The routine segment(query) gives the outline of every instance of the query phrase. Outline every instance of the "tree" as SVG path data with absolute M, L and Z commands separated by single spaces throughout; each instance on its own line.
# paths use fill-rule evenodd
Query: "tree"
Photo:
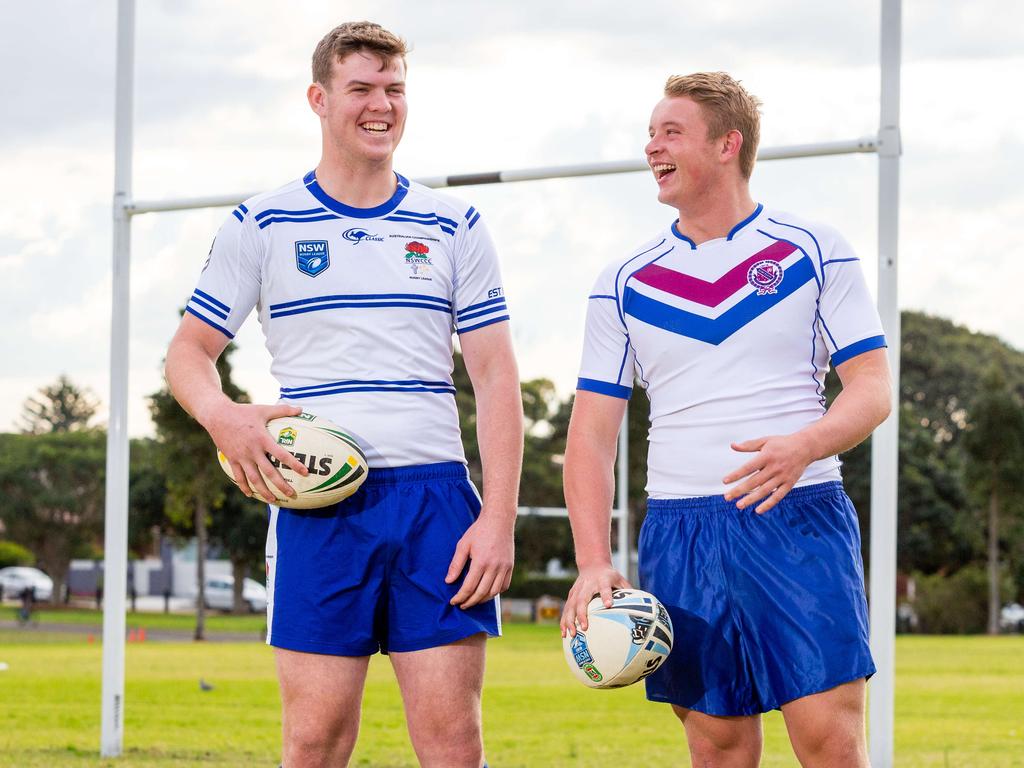
M 207 555 L 209 518 L 223 505 L 232 483 L 219 467 L 210 438 L 201 425 L 179 406 L 167 386 L 150 396 L 150 409 L 157 433 L 159 465 L 166 478 L 167 486 L 166 507 L 169 519 L 182 531 L 192 530 L 197 541 L 197 596 L 195 640 L 203 640 L 205 635 L 205 562 Z M 224 393 L 235 402 L 248 402 L 248 396 L 232 382 L 229 358 L 235 349 L 234 344 L 228 344 L 216 364 Z
M 34 552 L 38 563 L 53 579 L 55 600 L 63 593 L 70 561 L 74 556 L 89 553 L 102 532 L 105 473 L 105 433 L 90 430 L 33 435 L 0 434 L 0 496 L 4 501 L 0 511 L 0 518 L 9 538 Z
M 98 403 L 87 390 L 80 389 L 63 373 L 54 384 L 41 388 L 37 394 L 25 401 L 21 418 L 22 424 L 22 432 L 29 434 L 42 434 L 52 432 L 69 432 L 87 429 L 97 410 Z
M 977 495 L 986 501 L 987 516 L 988 634 L 998 634 L 1000 605 L 1000 543 L 999 526 L 1001 513 L 1005 507 L 1020 510 L 1020 496 L 1024 488 L 1024 406 L 1015 392 L 1009 387 L 1002 365 L 993 362 L 985 374 L 983 386 L 970 410 L 970 416 L 964 441 L 967 454 L 972 460 L 968 473 L 970 485 Z

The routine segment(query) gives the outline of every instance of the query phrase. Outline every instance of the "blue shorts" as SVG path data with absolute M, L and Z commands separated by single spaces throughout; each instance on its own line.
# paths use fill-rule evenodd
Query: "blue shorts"
M 839 481 L 794 488 L 776 507 L 761 516 L 719 496 L 650 501 L 639 539 L 639 586 L 657 596 L 670 612 L 674 630 L 674 648 L 665 663 L 646 679 L 647 698 L 719 716 L 751 715 L 776 709 L 786 702 L 874 674 L 868 642 L 868 622 L 857 516 Z
M 379 651 L 412 651 L 445 645 L 478 633 L 500 635 L 500 607 L 497 598 L 465 610 L 448 604 L 463 582 L 448 584 L 444 580 L 458 541 L 478 516 L 482 505 L 462 463 L 449 462 L 429 465 L 372 469 L 360 491 L 337 505 L 311 511 L 271 507 L 267 545 L 268 645 L 291 650 L 343 656 L 367 656 Z

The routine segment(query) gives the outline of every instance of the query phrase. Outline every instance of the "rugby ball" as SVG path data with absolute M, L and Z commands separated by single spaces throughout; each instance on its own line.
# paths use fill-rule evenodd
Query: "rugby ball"
M 633 589 L 619 589 L 612 593 L 612 607 L 606 608 L 599 595 L 588 604 L 588 629 L 584 632 L 577 627 L 576 635 L 563 638 L 563 647 L 567 663 L 574 676 L 581 682 L 591 688 L 617 688 L 636 683 L 656 670 L 670 653 L 673 643 L 673 629 L 667 610 L 651 593 Z
M 268 503 L 296 509 L 311 509 L 332 505 L 355 493 L 367 477 L 368 468 L 365 456 L 354 438 L 330 421 L 309 413 L 303 413 L 297 416 L 277 418 L 267 422 L 267 429 L 274 441 L 294 456 L 308 468 L 309 474 L 303 477 L 286 466 L 280 465 L 277 459 L 267 455 L 272 463 L 298 494 L 293 499 L 280 494 L 275 499 L 266 499 L 257 494 L 256 498 Z M 227 475 L 235 482 L 231 467 L 225 455 L 218 450 L 219 463 Z M 265 482 L 273 493 L 281 493 L 264 475 Z

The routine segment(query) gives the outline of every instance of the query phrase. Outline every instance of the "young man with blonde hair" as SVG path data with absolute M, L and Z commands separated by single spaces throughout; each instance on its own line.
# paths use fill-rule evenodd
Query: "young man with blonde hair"
M 655 238 L 603 270 L 589 299 L 584 351 L 565 459 L 565 487 L 580 572 L 566 605 L 561 626 L 566 634 L 587 629 L 586 604 L 597 593 L 610 605 L 611 589 L 629 584 L 610 564 L 609 533 L 616 437 L 634 379 L 639 379 L 651 401 L 646 516 L 639 540 L 639 582 L 667 605 L 677 638 L 672 655 L 646 680 L 648 699 L 669 703 L 684 725 L 694 766 L 758 766 L 762 747 L 760 713 L 781 708 L 795 753 L 803 766 L 867 766 L 864 730 L 865 681 L 874 671 L 867 640 L 867 619 L 857 517 L 842 487 L 837 455 L 862 441 L 890 412 L 889 377 L 880 322 L 853 251 L 835 230 L 753 202 L 748 187 L 759 140 L 759 102 L 724 72 L 671 77 L 651 117 L 647 158 L 658 186 L 658 200 L 676 210 L 679 217 Z M 823 388 L 830 363 L 842 381 L 843 391 L 826 411 Z
M 261 473 L 283 492 L 293 494 L 269 457 L 305 475 L 306 469 L 267 435 L 266 421 L 306 410 L 336 422 L 357 438 L 371 466 L 367 481 L 355 495 L 335 506 L 307 511 L 271 506 L 267 546 L 268 643 L 274 646 L 282 695 L 285 768 L 347 765 L 356 739 L 369 656 L 388 652 L 402 693 L 410 735 L 421 766 L 479 768 L 483 763 L 481 696 L 486 636 L 501 634 L 498 594 L 509 587 L 523 435 L 521 399 L 497 257 L 484 221 L 474 207 L 410 181 L 391 168 L 406 120 L 405 42 L 373 22 L 342 23 L 322 39 L 315 51 L 308 101 L 322 128 L 322 155 L 316 169 L 280 189 L 251 198 L 231 212 L 218 235 L 167 356 L 167 378 L 178 401 L 203 425 L 228 459 L 242 491 L 272 499 Z M 220 389 L 214 361 L 255 306 L 282 390 L 278 405 L 233 404 Z M 452 332 L 457 332 L 476 398 L 485 487 L 482 503 L 467 475 L 452 382 Z

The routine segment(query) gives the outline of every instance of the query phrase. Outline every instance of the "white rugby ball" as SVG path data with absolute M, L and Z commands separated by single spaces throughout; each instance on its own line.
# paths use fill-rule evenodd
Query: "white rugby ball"
M 673 643 L 673 629 L 667 610 L 651 593 L 635 589 L 619 589 L 612 592 L 613 604 L 607 609 L 600 597 L 596 597 L 588 604 L 588 629 L 584 632 L 578 628 L 575 636 L 566 636 L 563 640 L 563 648 L 569 668 L 579 681 L 591 688 L 618 688 L 638 682 L 656 670 L 670 653 Z
M 269 503 L 296 509 L 320 508 L 334 504 L 352 495 L 367 478 L 368 468 L 365 456 L 354 438 L 330 421 L 309 413 L 303 413 L 297 416 L 273 419 L 267 423 L 267 429 L 274 441 L 294 456 L 310 470 L 305 478 L 268 455 L 271 462 L 298 494 L 293 498 L 286 497 L 264 476 L 268 488 L 278 496 L 273 499 L 266 499 L 257 494 L 256 498 Z M 227 475 L 235 482 L 230 465 L 222 452 L 218 451 L 219 463 Z

